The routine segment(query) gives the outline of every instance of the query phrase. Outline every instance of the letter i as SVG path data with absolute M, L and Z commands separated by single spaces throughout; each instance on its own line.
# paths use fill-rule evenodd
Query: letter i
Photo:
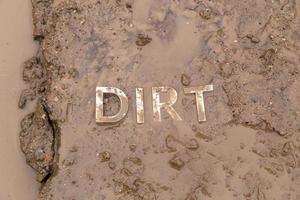
M 143 88 L 136 88 L 136 119 L 138 124 L 143 124 L 144 122 L 144 92 Z

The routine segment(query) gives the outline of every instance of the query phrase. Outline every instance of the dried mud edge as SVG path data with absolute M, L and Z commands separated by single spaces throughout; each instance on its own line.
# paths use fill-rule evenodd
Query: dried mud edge
M 57 173 L 58 167 L 57 165 L 59 158 L 58 150 L 60 145 L 60 129 L 57 121 L 52 119 L 51 114 L 52 113 L 47 103 L 46 94 L 51 83 L 53 71 L 49 70 L 49 64 L 44 57 L 41 49 L 39 49 L 36 55 L 23 63 L 23 80 L 30 86 L 21 92 L 18 106 L 21 110 L 25 107 L 28 101 L 36 100 L 36 107 L 34 111 L 26 115 L 21 121 L 20 144 L 21 149 L 25 156 L 27 164 L 35 170 L 36 174 L 36 180 L 41 183 L 41 190 L 50 178 L 51 179 Z M 52 0 L 46 0 L 42 1 L 38 0 L 31 0 L 32 5 L 33 29 L 33 39 L 38 42 L 40 47 L 42 41 L 47 33 L 48 20 L 51 15 L 51 11 L 53 2 Z
M 47 93 L 52 82 L 53 76 L 59 76 L 60 72 L 60 67 L 48 62 L 45 58 L 41 49 L 40 49 L 36 56 L 25 62 L 23 76 L 24 81 L 29 84 L 29 89 L 24 90 L 21 94 L 19 104 L 19 108 L 24 108 L 27 101 L 31 101 L 37 99 L 35 111 L 25 116 L 21 123 L 21 127 L 20 140 L 21 148 L 25 155 L 27 163 L 36 171 L 38 181 L 42 183 L 42 187 L 53 177 L 57 174 L 58 168 L 57 164 L 59 159 L 59 155 L 58 151 L 60 144 L 60 133 L 59 122 L 51 118 L 52 112 L 47 103 Z M 50 21 L 56 21 L 50 18 L 56 17 L 52 13 L 53 0 L 45 0 L 41 1 L 37 0 L 32 0 L 33 12 L 32 11 L 34 28 L 33 33 L 34 39 L 41 43 L 50 30 L 52 25 Z M 236 118 L 229 123 L 232 124 L 240 124 L 251 128 L 268 132 L 276 132 L 281 136 L 280 132 L 273 127 L 266 121 L 261 125 L 241 122 Z M 231 108 L 232 108 L 232 105 L 227 105 Z

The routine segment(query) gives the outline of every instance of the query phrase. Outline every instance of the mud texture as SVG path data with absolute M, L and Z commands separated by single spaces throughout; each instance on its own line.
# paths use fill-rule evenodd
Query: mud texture
M 26 159 L 29 165 L 36 170 L 37 174 L 37 180 L 42 182 L 52 175 L 54 168 L 55 151 L 56 149 L 55 142 L 56 134 L 55 136 L 56 129 L 55 125 L 50 120 L 46 109 L 42 102 L 39 102 L 36 109 L 34 113 L 29 114 L 22 120 L 21 125 L 21 131 L 20 136 L 21 148 L 25 155 L 26 155 Z
M 195 200 L 206 199 L 263 200 L 300 199 L 300 74 L 300 2 L 296 0 L 173 0 L 89 0 L 85 1 L 75 0 L 33 1 L 34 37 L 40 41 L 40 50 L 36 57 L 26 62 L 24 68 L 24 79 L 30 87 L 21 94 L 19 107 L 25 107 L 27 101 L 37 99 L 37 109 L 23 120 L 20 139 L 27 161 L 37 172 L 38 180 L 44 182 L 37 200 L 81 200 L 85 199 L 152 200 Z M 95 86 L 114 86 L 123 89 L 129 97 L 129 113 L 123 121 L 113 126 L 104 126 L 95 123 Z M 153 122 L 150 91 L 152 86 L 172 86 L 179 92 L 179 98 L 175 106 L 183 121 L 175 122 L 165 112 L 161 123 Z M 208 122 L 197 123 L 195 98 L 191 95 L 183 95 L 183 87 L 199 85 L 214 84 L 214 91 L 204 95 Z M 139 125 L 135 122 L 135 87 L 145 87 L 145 124 Z M 106 113 L 113 113 L 118 107 L 118 101 L 112 97 L 106 101 Z

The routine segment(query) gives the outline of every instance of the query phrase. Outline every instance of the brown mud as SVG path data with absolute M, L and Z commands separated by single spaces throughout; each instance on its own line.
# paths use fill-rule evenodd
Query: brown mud
M 31 13 L 32 9 L 31 2 L 22 0 L 0 0 L 0 14 L 1 12 L 0 25 L 1 29 L 0 36 L 0 108 L 1 108 L 0 117 L 0 200 L 31 200 L 36 198 L 39 186 L 39 183 L 34 180 L 35 172 L 25 163 L 24 155 L 21 151 L 20 147 L 19 138 L 20 122 L 22 118 L 32 110 L 32 104 L 21 110 L 16 107 L 20 93 L 26 86 L 20 77 L 22 70 L 22 63 L 27 59 L 35 55 L 38 46 L 32 37 L 32 17 Z
M 43 183 L 38 198 L 42 200 L 123 199 L 193 200 L 204 199 L 237 199 L 262 200 L 285 199 L 300 200 L 300 81 L 299 77 L 300 61 L 300 2 L 293 0 L 188 0 L 184 1 L 152 0 L 91 0 L 85 1 L 73 0 L 33 1 L 34 38 L 40 42 L 40 50 L 36 56 L 25 63 L 23 77 L 30 87 L 21 94 L 19 106 L 23 109 L 30 100 L 37 99 L 36 110 L 23 119 L 20 137 L 21 147 L 29 164 L 37 171 L 37 180 Z M 128 116 L 115 126 L 102 126 L 95 123 L 95 86 L 113 86 L 121 88 L 128 94 L 130 103 Z M 180 93 L 175 108 L 184 120 L 176 123 L 166 113 L 160 123 L 152 121 L 151 86 L 172 86 Z M 204 95 L 208 122 L 197 123 L 195 97 L 183 95 L 183 87 L 198 85 L 214 84 L 214 91 Z M 145 87 L 145 124 L 139 125 L 135 122 L 134 87 Z M 118 102 L 109 98 L 107 112 L 113 110 Z

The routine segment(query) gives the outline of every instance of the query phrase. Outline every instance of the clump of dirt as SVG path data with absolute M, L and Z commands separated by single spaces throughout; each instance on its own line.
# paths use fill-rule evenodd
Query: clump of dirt
M 139 33 L 136 41 L 136 45 L 139 46 L 144 46 L 151 42 L 152 40 L 148 35 L 140 34 Z
M 23 109 L 27 102 L 37 98 L 36 110 L 24 118 L 20 135 L 21 147 L 29 164 L 36 170 L 39 181 L 43 182 L 38 199 L 45 200 L 76 199 L 203 199 L 247 199 L 251 200 L 274 199 L 299 200 L 300 134 L 300 81 L 299 77 L 300 57 L 299 52 L 300 44 L 299 19 L 300 5 L 296 0 L 278 1 L 243 0 L 217 1 L 175 1 L 91 0 L 87 1 L 71 0 L 33 1 L 34 36 L 40 43 L 40 52 L 24 64 L 23 80 L 30 86 L 20 96 L 19 107 Z M 112 125 L 101 125 L 95 123 L 95 86 L 111 86 L 121 88 L 130 97 L 129 113 L 122 122 Z M 178 91 L 178 99 L 174 107 L 184 121 L 173 121 L 165 112 L 161 123 L 153 122 L 150 92 L 152 86 L 172 86 Z M 182 88 L 214 84 L 214 91 L 204 94 L 207 121 L 200 124 L 197 120 L 195 96 L 184 94 Z M 139 126 L 135 121 L 135 87 L 145 87 L 145 123 Z M 106 115 L 116 113 L 120 105 L 116 98 L 109 96 L 105 102 Z
M 21 123 L 21 127 L 20 140 L 21 148 L 25 155 L 27 163 L 36 170 L 37 174 L 37 181 L 44 182 L 53 174 L 56 163 L 55 155 L 56 151 L 56 146 L 57 128 L 55 124 L 49 119 L 49 115 L 46 107 L 42 101 L 37 102 L 37 107 L 34 113 L 30 113 L 23 119 Z
M 33 12 L 32 11 L 33 17 L 33 22 L 34 26 L 33 35 L 36 40 L 40 40 L 43 39 L 47 31 L 47 26 L 49 17 L 51 14 L 51 8 L 54 1 L 52 0 L 32 0 Z
M 23 80 L 27 83 L 29 83 L 29 88 L 22 91 L 19 101 L 19 105 L 18 103 L 19 108 L 24 108 L 26 105 L 27 101 L 31 101 L 37 98 L 42 93 L 46 90 L 47 84 L 47 77 L 46 75 L 47 73 L 45 69 L 42 65 L 41 60 L 37 57 L 33 57 L 24 63 L 23 76 Z

